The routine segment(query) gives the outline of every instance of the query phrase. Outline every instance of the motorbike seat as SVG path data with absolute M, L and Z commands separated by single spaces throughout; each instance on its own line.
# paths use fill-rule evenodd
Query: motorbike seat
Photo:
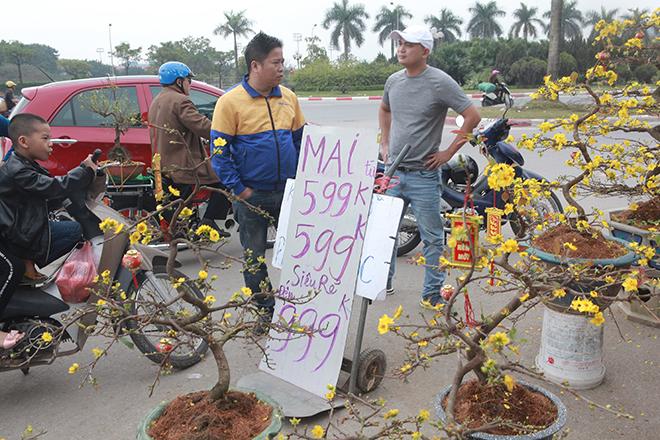
M 69 305 L 57 298 L 50 295 L 38 288 L 21 286 L 13 295 L 3 313 L 0 320 L 4 321 L 10 319 L 22 317 L 48 317 L 57 313 L 63 312 L 69 309 Z

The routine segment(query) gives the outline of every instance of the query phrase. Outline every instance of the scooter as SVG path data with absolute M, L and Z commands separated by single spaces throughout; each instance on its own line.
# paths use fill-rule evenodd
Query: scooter
M 451 223 L 445 215 L 462 211 L 465 203 L 467 189 L 470 184 L 471 203 L 479 215 L 486 216 L 485 209 L 494 206 L 504 210 L 506 203 L 502 197 L 504 193 L 491 190 L 488 185 L 487 176 L 480 172 L 478 164 L 472 157 L 459 153 L 456 157 L 441 166 L 443 189 L 441 201 L 441 209 L 444 219 L 444 228 L 446 237 L 451 233 Z M 547 179 L 523 167 L 525 162 L 520 152 L 505 142 L 509 135 L 511 125 L 508 118 L 504 117 L 495 121 L 478 131 L 474 137 L 482 137 L 481 151 L 486 157 L 492 156 L 496 163 L 505 163 L 514 167 L 516 177 L 546 181 Z M 404 217 L 399 238 L 399 256 L 403 255 L 416 247 L 421 239 L 414 214 L 409 210 Z M 552 213 L 559 213 L 563 212 L 561 203 L 557 195 L 551 192 L 549 197 L 534 200 L 534 209 L 542 216 Z M 509 223 L 513 232 L 516 236 L 520 230 L 520 221 L 513 212 L 503 219 Z M 457 119 L 457 125 L 462 126 L 459 115 Z
M 505 84 L 500 84 L 495 91 L 491 92 L 487 92 L 483 93 L 481 103 L 483 107 L 505 104 L 507 108 L 513 107 L 514 101 L 508 88 Z
M 15 292 L 0 319 L 0 330 L 7 332 L 15 330 L 26 335 L 14 347 L 0 351 L 0 372 L 19 369 L 26 375 L 32 366 L 52 364 L 56 358 L 74 354 L 82 350 L 88 338 L 88 333 L 84 330 L 97 322 L 93 307 L 99 298 L 94 293 L 82 304 L 67 303 L 63 300 L 55 281 L 55 276 L 65 262 L 64 257 L 45 269 L 53 269 L 53 275 L 41 286 L 22 286 Z M 165 268 L 168 254 L 148 246 L 137 244 L 132 245 L 143 257 L 141 266 L 134 274 L 122 264 L 122 258 L 129 247 L 127 234 L 115 235 L 110 231 L 106 237 L 99 227 L 100 221 L 110 218 L 129 227 L 128 220 L 102 201 L 106 182 L 105 172 L 100 166 L 96 178 L 87 191 L 77 191 L 62 203 L 67 211 L 56 216 L 63 221 L 67 214 L 82 225 L 84 239 L 90 242 L 99 262 L 98 273 L 109 271 L 112 279 L 131 300 L 129 304 L 132 312 L 155 301 L 167 303 L 177 296 Z M 157 326 L 150 326 L 128 320 L 124 325 L 129 335 L 139 350 L 155 363 L 162 363 L 166 355 L 158 351 L 158 344 L 166 335 L 167 329 Z M 174 368 L 186 368 L 200 361 L 209 347 L 200 339 L 195 339 L 185 346 L 176 347 L 166 358 Z M 190 306 L 183 301 L 176 301 L 170 308 L 171 313 L 181 312 Z M 204 294 L 191 281 L 188 285 L 191 292 L 203 300 Z M 52 340 L 47 341 L 41 336 L 45 333 L 52 334 Z M 99 158 L 102 151 L 96 150 L 95 161 Z
M 443 186 L 442 203 L 443 214 L 452 213 L 462 210 L 465 204 L 468 185 L 471 198 L 469 203 L 479 215 L 486 216 L 485 209 L 493 206 L 503 210 L 507 202 L 503 198 L 504 191 L 494 191 L 489 187 L 487 176 L 479 172 L 479 167 L 475 160 L 467 155 L 460 154 L 441 166 Z M 508 138 L 511 125 L 507 117 L 502 117 L 478 131 L 474 137 L 483 139 L 480 145 L 481 153 L 486 157 L 492 157 L 496 163 L 508 164 L 514 167 L 516 178 L 529 179 L 535 179 L 542 182 L 549 181 L 540 175 L 524 168 L 525 161 L 519 151 L 504 141 Z M 563 213 L 559 198 L 551 191 L 549 197 L 534 200 L 534 208 L 542 217 L 551 213 Z M 514 212 L 505 217 L 516 236 L 520 230 L 520 221 Z M 451 226 L 445 219 L 445 232 L 451 232 Z M 463 125 L 457 119 L 457 125 Z M 471 141 L 472 145 L 477 145 L 475 141 Z

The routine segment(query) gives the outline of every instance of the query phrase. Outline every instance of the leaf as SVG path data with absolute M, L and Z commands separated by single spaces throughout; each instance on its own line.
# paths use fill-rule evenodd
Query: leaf
M 509 332 L 509 336 L 511 340 L 515 340 L 517 334 L 517 330 L 516 328 L 512 328 Z
M 129 338 L 120 337 L 119 340 L 121 342 L 129 348 L 134 350 L 134 346 L 133 342 L 128 339 Z

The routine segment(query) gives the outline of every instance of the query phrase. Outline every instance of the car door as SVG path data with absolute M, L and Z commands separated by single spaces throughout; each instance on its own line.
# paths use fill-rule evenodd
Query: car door
M 70 98 L 58 111 L 49 122 L 53 139 L 74 139 L 77 143 L 57 143 L 53 145 L 53 153 L 45 165 L 54 175 L 64 174 L 76 166 L 97 148 L 103 151 L 101 160 L 105 160 L 109 149 L 114 146 L 115 131 L 111 117 L 98 114 L 83 107 L 83 103 L 88 103 L 95 99 L 101 100 L 110 99 L 104 89 L 107 85 L 84 89 L 74 94 Z M 136 115 L 136 122 L 124 134 L 120 135 L 120 144 L 129 150 L 132 160 L 144 162 L 150 165 L 151 161 L 151 151 L 149 137 L 147 128 L 140 123 L 140 116 L 144 111 L 146 104 L 142 90 L 138 95 L 138 84 L 119 84 L 117 90 L 117 99 L 125 103 L 124 107 Z

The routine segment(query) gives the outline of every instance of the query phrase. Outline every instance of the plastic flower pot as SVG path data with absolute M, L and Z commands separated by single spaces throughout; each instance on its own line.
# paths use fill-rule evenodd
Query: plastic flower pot
M 612 267 L 618 269 L 623 269 L 629 267 L 639 258 L 638 255 L 631 251 L 621 257 L 604 259 L 570 258 L 562 258 L 561 256 L 545 252 L 530 246 L 528 250 L 529 254 L 537 257 L 545 262 L 546 266 L 550 269 L 556 266 L 566 266 L 582 264 L 587 261 L 593 262 L 592 268 L 596 270 Z M 569 307 L 575 298 L 572 294 L 567 294 L 562 297 L 546 302 L 547 306 L 561 312 L 580 314 Z M 593 281 L 589 283 L 588 276 L 583 278 L 581 284 L 572 283 L 567 286 L 576 292 L 588 293 L 596 288 L 607 284 L 603 281 Z M 603 296 L 615 297 L 621 288 L 621 284 L 612 284 L 603 292 Z M 629 242 L 619 238 L 605 235 L 605 239 L 619 243 L 626 247 L 629 247 Z M 606 308 L 610 302 L 603 302 L 596 299 L 595 302 L 602 309 Z
M 628 242 L 635 242 L 643 246 L 651 246 L 656 249 L 656 257 L 647 261 L 651 270 L 646 270 L 645 276 L 651 278 L 660 278 L 660 246 L 655 242 L 654 235 L 660 234 L 659 231 L 654 232 L 624 223 L 612 220 L 612 216 L 625 211 L 622 209 L 610 211 L 610 231 L 613 236 L 620 238 Z M 637 301 L 627 302 L 620 302 L 618 305 L 622 312 L 630 319 L 636 322 L 651 326 L 660 327 L 660 323 L 657 318 L 652 313 L 660 315 L 660 302 L 656 296 L 646 300 L 644 305 Z M 649 314 L 649 309 L 653 312 Z
M 471 434 L 466 438 L 474 440 L 551 440 L 554 434 L 558 433 L 566 423 L 567 419 L 567 411 L 565 406 L 561 400 L 556 396 L 543 388 L 521 381 L 517 381 L 517 383 L 548 398 L 557 408 L 557 420 L 550 426 L 543 430 L 534 433 L 515 435 L 499 435 L 484 433 L 475 433 Z M 447 418 L 442 403 L 451 390 L 451 386 L 447 386 L 435 397 L 434 405 L 436 413 L 442 422 L 446 424 Z M 466 384 L 466 380 L 461 384 Z
M 269 440 L 276 436 L 280 431 L 282 427 L 282 420 L 283 416 L 281 407 L 274 399 L 258 391 L 254 390 L 237 387 L 232 387 L 231 390 L 238 391 L 245 393 L 253 393 L 262 402 L 264 402 L 273 407 L 270 424 L 267 428 L 254 438 L 254 440 Z M 159 406 L 150 410 L 140 422 L 137 431 L 137 440 L 154 440 L 148 433 L 153 421 L 157 420 L 163 412 L 165 408 L 171 401 L 164 401 Z

